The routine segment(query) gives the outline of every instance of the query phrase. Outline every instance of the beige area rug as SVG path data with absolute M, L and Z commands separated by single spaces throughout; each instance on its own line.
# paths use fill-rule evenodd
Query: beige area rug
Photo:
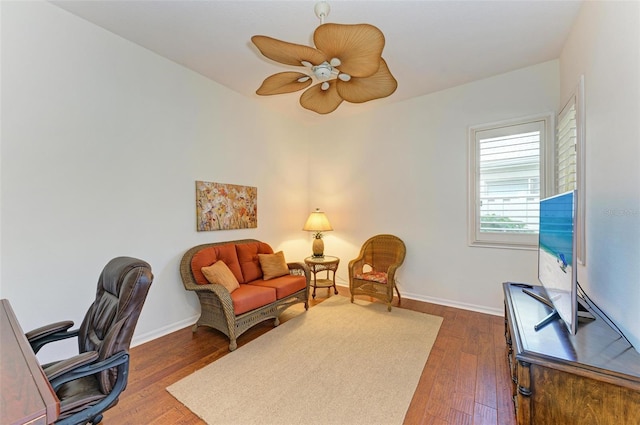
M 352 305 L 347 297 L 333 296 L 328 299 L 167 388 L 171 394 L 209 424 L 259 425 L 338 424 L 342 425 L 361 424 L 402 424 L 425 364 L 442 322 L 441 317 L 395 308 L 389 314 L 385 305 L 358 300 Z

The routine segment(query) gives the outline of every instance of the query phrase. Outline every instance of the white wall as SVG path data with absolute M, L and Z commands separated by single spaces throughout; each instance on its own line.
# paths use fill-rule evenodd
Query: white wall
M 467 239 L 467 135 L 469 126 L 555 111 L 559 103 L 559 61 L 552 61 L 382 108 L 328 125 L 317 133 L 315 155 L 311 167 L 314 177 L 310 179 L 312 206 L 322 207 L 327 213 L 335 230 L 326 235 L 325 251 L 345 259 L 337 274 L 344 281 L 348 280 L 347 261 L 357 255 L 362 242 L 375 233 L 397 234 L 407 244 L 407 258 L 399 272 L 400 290 L 407 297 L 501 314 L 503 299 L 501 282 L 509 280 L 537 282 L 537 253 L 532 251 L 469 247 Z
M 155 278 L 137 328 L 134 343 L 192 323 L 199 308 L 196 296 L 184 290 L 177 270 L 182 253 L 191 246 L 209 241 L 255 238 L 270 242 L 276 249 L 287 240 L 288 253 L 301 258 L 306 254 L 307 238 L 300 228 L 308 211 L 306 142 L 304 133 L 254 103 L 205 78 L 45 2 L 2 2 L 2 46 L 1 255 L 0 296 L 9 299 L 25 331 L 56 320 L 71 319 L 79 324 L 94 295 L 98 276 L 107 261 L 117 255 L 141 257 L 152 265 Z M 195 232 L 195 179 L 258 187 L 258 229 L 212 232 Z M 42 354 L 44 358 L 65 354 L 56 351 Z
M 586 146 L 586 231 L 586 267 L 579 269 L 579 280 L 587 293 L 616 323 L 636 348 L 640 347 L 640 96 L 640 2 L 584 2 L 561 55 L 561 90 L 563 99 L 567 98 L 575 87 L 581 74 L 585 78 Z

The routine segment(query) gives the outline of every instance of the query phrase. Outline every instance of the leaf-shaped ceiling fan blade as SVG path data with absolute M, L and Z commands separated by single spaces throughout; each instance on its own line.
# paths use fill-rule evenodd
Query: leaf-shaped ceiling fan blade
M 328 59 L 337 58 L 342 62 L 338 67 L 340 72 L 348 74 L 354 77 L 367 77 L 373 75 L 378 69 L 385 40 L 383 33 L 373 25 L 367 24 L 346 25 L 342 24 L 323 24 L 318 27 L 314 33 L 314 41 L 316 48 L 322 52 Z
M 282 41 L 266 36 L 256 35 L 251 38 L 252 41 L 264 56 L 270 59 L 283 64 L 298 66 L 302 66 L 302 61 L 307 61 L 315 65 L 320 64 L 325 61 L 325 57 L 323 53 L 316 49 L 311 47 Z
M 336 89 L 340 97 L 349 102 L 354 103 L 361 103 L 380 98 L 386 97 L 392 94 L 397 89 L 397 82 L 391 73 L 384 59 L 380 58 L 378 71 L 374 75 L 364 78 L 353 78 L 347 82 L 338 80 Z
M 260 87 L 256 92 L 259 95 L 270 95 L 290 93 L 303 89 L 311 85 L 312 81 L 306 74 L 295 72 L 282 72 L 270 76 L 266 78 Z M 306 81 L 300 82 L 298 79 L 306 77 Z
M 300 105 L 307 109 L 322 114 L 326 114 L 334 111 L 342 103 L 343 99 L 338 94 L 336 88 L 336 80 L 332 80 L 324 83 L 329 83 L 329 88 L 326 90 L 322 90 L 321 87 L 323 83 L 317 84 L 306 90 L 300 97 Z

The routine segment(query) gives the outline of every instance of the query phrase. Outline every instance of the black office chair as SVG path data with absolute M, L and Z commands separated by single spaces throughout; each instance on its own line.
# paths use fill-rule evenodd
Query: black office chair
M 116 404 L 120 395 L 127 385 L 129 362 L 129 346 L 141 311 L 153 279 L 150 265 L 144 261 L 128 257 L 119 257 L 111 260 L 104 268 L 99 278 L 95 300 L 89 309 L 79 329 L 68 330 L 75 324 L 71 321 L 62 321 L 36 329 L 25 334 L 33 349 L 37 354 L 41 347 L 51 342 L 74 337 L 78 338 L 79 354 L 69 359 L 43 365 L 44 371 L 60 401 L 60 414 L 56 425 L 97 424 L 102 420 L 103 412 Z

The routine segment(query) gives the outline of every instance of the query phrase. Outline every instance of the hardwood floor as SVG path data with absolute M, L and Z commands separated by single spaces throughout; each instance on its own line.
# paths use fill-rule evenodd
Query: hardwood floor
M 403 299 L 401 307 L 444 317 L 443 323 L 424 369 L 404 422 L 409 425 L 515 425 L 514 410 L 511 398 L 511 381 L 506 361 L 503 318 L 444 306 Z M 203 326 L 193 333 L 189 327 L 131 349 L 131 366 L 128 386 L 117 405 L 105 413 L 103 425 L 175 424 L 201 425 L 206 424 L 168 393 L 166 387 L 228 353 L 228 339 L 219 332 Z M 239 347 L 273 329 L 272 321 L 266 321 L 253 327 L 238 339 Z M 281 317 L 282 323 L 304 312 L 304 308 L 300 305 L 288 309 Z M 312 307 L 325 299 L 326 291 L 321 290 L 310 303 Z M 349 296 L 348 288 L 339 287 L 340 295 Z

